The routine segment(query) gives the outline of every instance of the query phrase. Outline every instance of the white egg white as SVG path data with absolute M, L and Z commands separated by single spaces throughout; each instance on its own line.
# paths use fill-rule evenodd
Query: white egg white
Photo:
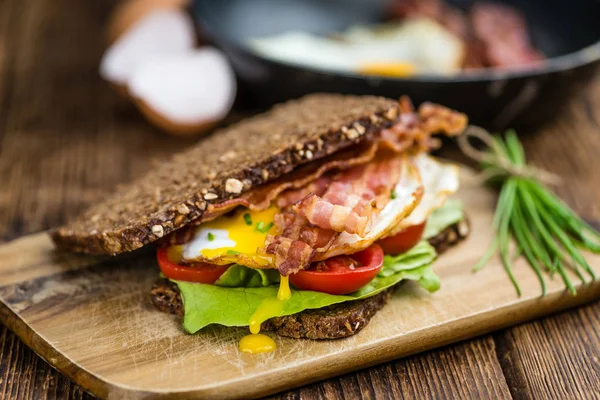
M 424 189 L 424 194 L 416 208 L 404 219 L 398 225 L 394 232 L 398 232 L 410 226 L 418 225 L 426 221 L 430 214 L 436 209 L 441 207 L 449 197 L 457 191 L 459 187 L 459 170 L 458 166 L 448 163 L 443 163 L 426 154 L 420 154 L 412 159 L 419 171 Z
M 237 243 L 229 238 L 229 231 L 222 229 L 214 229 L 200 228 L 192 240 L 183 246 L 183 254 L 182 252 L 183 259 L 192 260 L 199 257 L 204 249 L 214 249 L 230 247 L 235 247 Z M 210 234 L 211 239 L 208 238 Z

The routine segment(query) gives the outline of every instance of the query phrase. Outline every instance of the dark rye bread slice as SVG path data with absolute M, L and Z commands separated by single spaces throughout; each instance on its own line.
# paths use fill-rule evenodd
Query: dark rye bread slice
M 208 205 L 236 197 L 250 189 L 288 173 L 298 166 L 317 159 L 364 140 L 373 138 L 383 128 L 391 126 L 398 116 L 398 102 L 387 98 L 368 96 L 349 96 L 330 94 L 314 94 L 278 105 L 266 113 L 253 117 L 216 132 L 186 151 L 176 155 L 158 166 L 143 177 L 120 189 L 105 201 L 91 208 L 69 224 L 52 231 L 51 235 L 57 247 L 62 250 L 95 254 L 116 254 L 137 249 L 160 238 L 200 217 Z
M 294 338 L 323 339 L 336 339 L 350 336 L 358 332 L 367 325 L 376 312 L 382 308 L 390 299 L 397 286 L 396 286 L 370 298 L 337 304 L 320 309 L 308 310 L 292 315 L 274 318 L 263 323 L 262 330 L 275 332 L 280 335 Z M 183 304 L 177 285 L 165 279 L 158 279 L 151 291 L 151 301 L 159 310 L 182 317 L 184 313 Z M 435 247 L 439 255 L 466 238 L 469 233 L 469 221 L 465 219 L 447 228 L 439 234 L 429 240 L 430 244 Z

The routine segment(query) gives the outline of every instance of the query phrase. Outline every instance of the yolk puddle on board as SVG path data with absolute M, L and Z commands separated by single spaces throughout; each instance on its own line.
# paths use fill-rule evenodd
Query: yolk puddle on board
M 263 334 L 251 334 L 245 336 L 240 340 L 239 345 L 239 350 L 246 353 L 255 354 L 274 351 L 276 347 L 275 343 L 270 337 Z
M 240 351 L 252 354 L 274 351 L 276 347 L 275 342 L 269 337 L 260 333 L 261 323 L 272 316 L 279 314 L 283 311 L 284 304 L 291 296 L 291 291 L 289 285 L 289 277 L 285 276 L 281 276 L 279 289 L 276 298 L 268 298 L 263 300 L 259 305 L 256 310 L 250 318 L 249 323 L 249 327 L 251 334 L 245 336 L 240 340 L 239 345 Z

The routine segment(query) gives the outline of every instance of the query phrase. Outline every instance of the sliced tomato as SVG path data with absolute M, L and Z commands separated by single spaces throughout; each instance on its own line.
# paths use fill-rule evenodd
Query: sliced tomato
M 221 275 L 227 270 L 228 266 L 222 266 L 206 263 L 198 262 L 187 265 L 183 265 L 170 261 L 167 247 L 157 249 L 157 260 L 162 272 L 167 278 L 177 280 L 191 282 L 211 284 L 218 280 Z
M 383 251 L 380 246 L 375 244 L 370 247 L 360 252 L 347 256 L 337 256 L 324 261 L 315 263 L 308 270 L 302 270 L 295 274 L 290 275 L 290 282 L 298 289 L 322 292 L 330 294 L 339 295 L 351 293 L 363 287 L 373 280 L 381 269 L 383 263 L 384 255 Z
M 423 235 L 426 223 L 426 222 L 418 225 L 414 225 L 404 229 L 397 234 L 380 240 L 377 242 L 382 248 L 385 254 L 389 254 L 394 255 L 403 253 L 409 250 L 417 244 L 421 239 Z

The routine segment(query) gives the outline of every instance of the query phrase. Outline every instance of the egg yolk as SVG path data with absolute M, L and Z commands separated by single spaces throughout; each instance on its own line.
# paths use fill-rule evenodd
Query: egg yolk
M 273 352 L 276 348 L 276 343 L 269 337 L 265 335 L 261 334 L 250 334 L 252 335 L 247 335 L 242 338 L 239 343 L 239 350 L 246 353 L 253 354 L 263 353 L 268 352 Z
M 214 248 L 208 248 L 202 249 L 201 253 L 202 257 L 207 259 L 220 258 L 225 259 L 229 257 L 234 263 L 238 257 L 235 256 L 245 256 L 251 259 L 258 264 L 266 266 L 271 263 L 272 259 L 270 256 L 257 254 L 257 250 L 264 247 L 266 235 L 273 232 L 273 225 L 274 217 L 279 211 L 275 206 L 262 211 L 253 211 L 246 209 L 241 209 L 231 216 L 224 216 L 212 221 L 202 224 L 201 227 L 204 231 L 209 230 L 221 230 L 227 232 L 228 239 L 235 243 L 233 246 Z
M 252 334 L 244 336 L 240 341 L 239 346 L 240 351 L 253 354 L 265 352 L 274 351 L 276 347 L 275 342 L 267 336 L 260 334 L 261 324 L 267 319 L 274 315 L 280 314 L 283 310 L 285 303 L 291 296 L 291 291 L 289 285 L 289 276 L 281 276 L 279 289 L 276 298 L 267 298 L 262 301 L 249 319 L 249 329 Z
M 401 63 L 370 63 L 362 65 L 359 69 L 359 73 L 366 75 L 374 75 L 392 77 L 406 77 L 411 76 L 416 74 L 416 68 L 413 64 L 409 63 Z

